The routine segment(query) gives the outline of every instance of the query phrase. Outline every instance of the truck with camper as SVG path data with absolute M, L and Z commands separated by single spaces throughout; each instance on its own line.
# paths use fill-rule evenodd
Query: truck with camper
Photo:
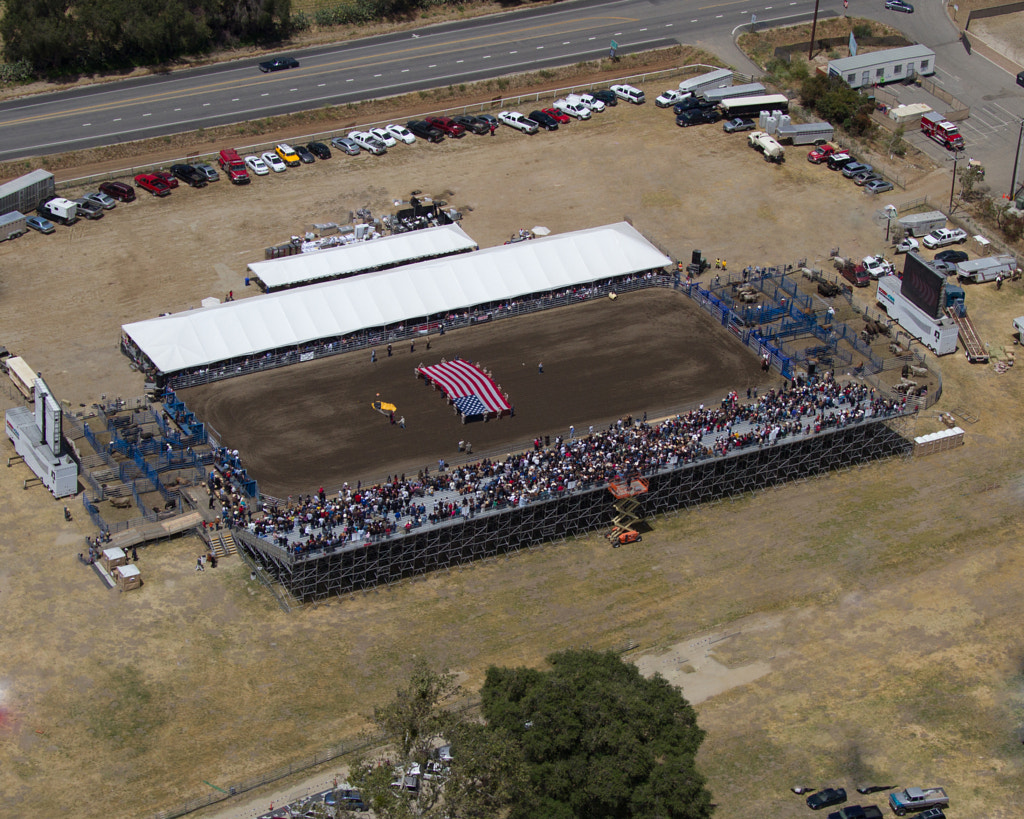
M 1015 258 L 1007 253 L 983 258 L 956 263 L 956 269 L 958 280 L 962 282 L 974 283 L 993 282 L 998 278 L 1007 279 L 1016 271 L 1017 265 Z
M 889 806 L 897 816 L 903 816 L 910 812 L 918 812 L 932 807 L 946 808 L 949 803 L 949 798 L 944 789 L 939 787 L 910 787 L 903 790 L 894 792 L 889 795 Z
M 936 112 L 927 112 L 921 116 L 921 129 L 924 134 L 949 150 L 963 150 L 964 142 L 956 124 L 945 119 Z
M 219 153 L 218 161 L 221 168 L 228 176 L 233 184 L 249 184 L 251 179 L 243 161 L 235 149 L 222 149 Z
M 829 122 L 799 123 L 780 124 L 778 128 L 778 137 L 780 141 L 789 140 L 793 145 L 810 144 L 818 145 L 826 143 L 834 137 L 834 127 Z
M 78 220 L 78 207 L 76 203 L 64 197 L 54 197 L 41 201 L 36 209 L 39 215 L 59 224 L 66 225 L 73 225 Z
M 947 219 L 945 214 L 940 211 L 930 211 L 922 213 L 911 214 L 899 218 L 897 223 L 907 235 L 919 237 L 923 237 L 935 230 L 945 227 Z

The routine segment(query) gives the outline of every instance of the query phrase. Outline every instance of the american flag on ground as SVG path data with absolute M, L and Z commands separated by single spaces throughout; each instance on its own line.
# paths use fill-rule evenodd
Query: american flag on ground
M 487 408 L 483 401 L 476 395 L 469 395 L 455 399 L 454 404 L 462 416 L 472 416 L 483 415 L 487 413 Z
M 498 415 L 511 413 L 511 406 L 494 381 L 478 367 L 467 361 L 457 358 L 437 365 L 417 368 L 417 374 L 440 388 L 449 399 L 459 408 L 463 415 L 477 415 L 491 413 Z M 471 398 L 475 400 L 476 404 L 469 404 L 475 411 L 467 412 L 459 404 L 460 399 Z M 481 410 L 477 405 L 483 405 Z

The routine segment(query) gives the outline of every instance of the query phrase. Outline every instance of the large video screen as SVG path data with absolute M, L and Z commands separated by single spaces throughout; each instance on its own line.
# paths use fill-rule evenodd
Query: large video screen
M 929 267 L 920 257 L 913 253 L 908 253 L 906 258 L 901 287 L 901 294 L 913 304 L 931 317 L 938 318 L 942 317 L 941 297 L 945 276 Z

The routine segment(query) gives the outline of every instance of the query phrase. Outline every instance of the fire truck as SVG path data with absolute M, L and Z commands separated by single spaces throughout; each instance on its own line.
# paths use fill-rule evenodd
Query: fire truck
M 944 119 L 937 112 L 929 112 L 922 115 L 921 120 L 921 128 L 922 132 L 949 150 L 962 150 L 964 146 L 964 140 L 958 129 L 957 125 Z

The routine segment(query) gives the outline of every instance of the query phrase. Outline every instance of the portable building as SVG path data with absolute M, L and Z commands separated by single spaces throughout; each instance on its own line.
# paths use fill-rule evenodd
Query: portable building
M 33 212 L 41 201 L 53 196 L 55 192 L 54 174 L 41 169 L 37 169 L 0 186 L 0 215 L 16 211 L 27 213 Z
M 758 116 L 761 111 L 780 111 L 784 113 L 788 112 L 789 101 L 787 97 L 780 94 L 743 97 L 723 100 L 720 104 L 725 120 L 737 117 L 745 117 Z
M 903 47 L 859 54 L 855 56 L 829 61 L 828 66 L 829 76 L 840 78 L 853 88 L 860 88 L 908 79 L 918 75 L 924 76 L 934 74 L 935 52 L 922 44 Z
M 733 71 L 729 69 L 717 69 L 680 82 L 679 87 L 679 92 L 699 95 L 706 90 L 731 86 L 733 81 Z
M 944 228 L 946 224 L 946 215 L 940 211 L 930 211 L 922 213 L 912 214 L 899 218 L 898 223 L 909 236 L 924 236 L 937 229 Z
M 10 239 L 15 238 L 27 232 L 26 220 L 26 216 L 18 210 L 0 216 L 0 241 L 4 241 Z
M 699 94 L 703 99 L 710 103 L 718 103 L 725 99 L 763 94 L 766 88 L 760 83 L 755 82 L 727 87 L 707 89 Z

